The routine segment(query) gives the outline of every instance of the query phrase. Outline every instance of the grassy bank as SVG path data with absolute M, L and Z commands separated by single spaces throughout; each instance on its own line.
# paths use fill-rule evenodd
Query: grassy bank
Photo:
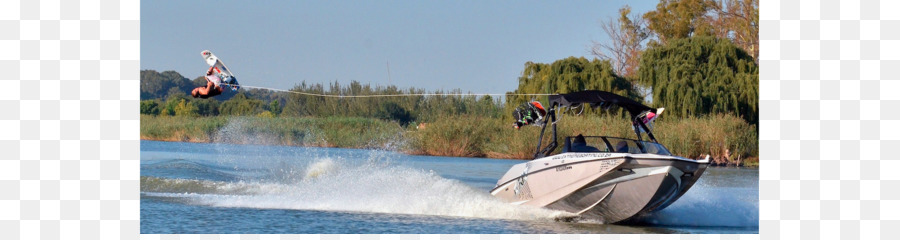
M 516 130 L 509 121 L 475 115 L 466 115 L 453 118 L 445 118 L 424 124 L 419 130 L 414 127 L 402 128 L 396 123 L 374 119 L 345 117 L 316 118 L 264 117 L 164 117 L 141 115 L 141 138 L 151 140 L 205 142 L 222 142 L 244 144 L 261 144 L 353 148 L 383 148 L 425 155 L 530 159 L 535 151 L 540 129 L 536 127 L 526 127 Z M 718 115 L 701 118 L 691 118 L 676 120 L 660 119 L 656 122 L 654 132 L 658 139 L 676 155 L 697 159 L 709 153 L 717 165 L 753 165 L 758 160 L 758 139 L 755 127 L 734 116 Z M 563 116 L 558 127 L 560 146 L 564 137 L 578 134 L 616 136 L 634 138 L 634 134 L 627 120 L 621 117 Z
M 530 159 L 535 151 L 540 131 L 540 127 L 524 127 L 518 130 L 514 129 L 511 123 L 497 119 L 474 116 L 463 116 L 457 119 L 445 119 L 430 123 L 424 129 L 411 133 L 411 149 L 420 154 L 435 155 L 488 157 L 499 158 Z M 758 160 L 758 138 L 755 127 L 737 117 L 726 115 L 717 115 L 703 118 L 691 118 L 668 121 L 661 119 L 655 123 L 654 133 L 658 140 L 676 155 L 692 158 L 701 158 L 708 154 L 717 165 L 754 165 Z M 573 116 L 563 116 L 558 125 L 558 139 L 560 146 L 556 151 L 560 151 L 565 137 L 581 134 L 588 135 L 599 135 L 635 138 L 633 130 L 627 120 L 621 117 Z M 549 128 L 544 141 L 549 141 Z
M 395 141 L 402 139 L 401 134 L 403 130 L 395 123 L 366 118 L 338 117 L 331 118 L 249 117 L 182 117 L 141 115 L 141 138 L 149 140 L 201 142 L 215 142 L 245 144 L 266 144 L 300 146 L 332 147 L 349 148 L 384 148 L 396 145 Z

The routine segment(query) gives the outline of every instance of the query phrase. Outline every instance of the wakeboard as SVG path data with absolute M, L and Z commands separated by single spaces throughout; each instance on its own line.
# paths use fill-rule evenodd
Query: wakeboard
M 215 73 L 220 77 L 227 86 L 230 86 L 233 91 L 237 91 L 240 87 L 240 85 L 237 81 L 235 76 L 231 72 L 229 68 L 214 54 L 210 50 L 205 50 L 200 53 L 204 59 L 209 66 L 214 68 Z

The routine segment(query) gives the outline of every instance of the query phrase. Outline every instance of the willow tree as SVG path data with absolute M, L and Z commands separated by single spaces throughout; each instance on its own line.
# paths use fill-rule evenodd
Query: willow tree
M 730 41 L 711 37 L 694 37 L 673 40 L 664 45 L 655 45 L 650 47 L 643 53 L 639 71 L 639 82 L 652 87 L 653 106 L 666 107 L 668 114 L 681 117 L 690 116 L 698 116 L 713 113 L 733 113 L 754 124 L 758 122 L 758 83 L 759 69 L 752 56 Z
M 631 83 L 614 72 L 612 64 L 607 60 L 588 60 L 583 57 L 571 57 L 559 60 L 550 64 L 542 63 L 527 62 L 523 72 L 519 79 L 519 87 L 513 93 L 566 93 L 587 90 L 600 90 L 612 92 L 635 99 L 639 98 Z M 507 106 L 516 106 L 531 99 L 531 96 L 510 96 L 507 100 Z
M 643 18 L 647 23 L 647 27 L 659 43 L 664 44 L 669 41 L 682 38 L 701 36 L 715 36 L 719 38 L 727 38 L 747 52 L 756 59 L 758 57 L 759 5 L 759 0 L 660 0 L 655 10 L 644 13 Z

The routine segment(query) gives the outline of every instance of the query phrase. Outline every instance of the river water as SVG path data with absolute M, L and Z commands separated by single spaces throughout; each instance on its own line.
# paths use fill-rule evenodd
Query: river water
M 372 150 L 145 141 L 141 141 L 141 193 L 140 215 L 141 234 L 179 233 L 356 233 L 407 233 L 416 234 L 441 233 L 758 233 L 759 209 L 758 170 L 737 168 L 709 168 L 695 185 L 675 203 L 663 210 L 641 219 L 637 225 L 613 225 L 588 221 L 562 222 L 556 220 L 566 213 L 508 205 L 494 198 L 488 192 L 509 167 L 522 161 L 516 160 L 420 156 L 413 156 L 390 151 Z

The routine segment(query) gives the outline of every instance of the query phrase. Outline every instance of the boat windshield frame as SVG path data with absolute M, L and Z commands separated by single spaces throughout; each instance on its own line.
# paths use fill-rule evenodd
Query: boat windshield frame
M 581 136 L 586 140 L 584 145 L 579 145 L 573 142 L 577 137 L 575 136 L 567 136 L 564 143 L 563 152 L 599 152 L 622 153 L 627 153 L 638 154 L 645 153 L 669 156 L 674 156 L 665 146 L 659 143 L 655 142 L 642 141 L 638 140 L 619 137 L 605 136 Z

